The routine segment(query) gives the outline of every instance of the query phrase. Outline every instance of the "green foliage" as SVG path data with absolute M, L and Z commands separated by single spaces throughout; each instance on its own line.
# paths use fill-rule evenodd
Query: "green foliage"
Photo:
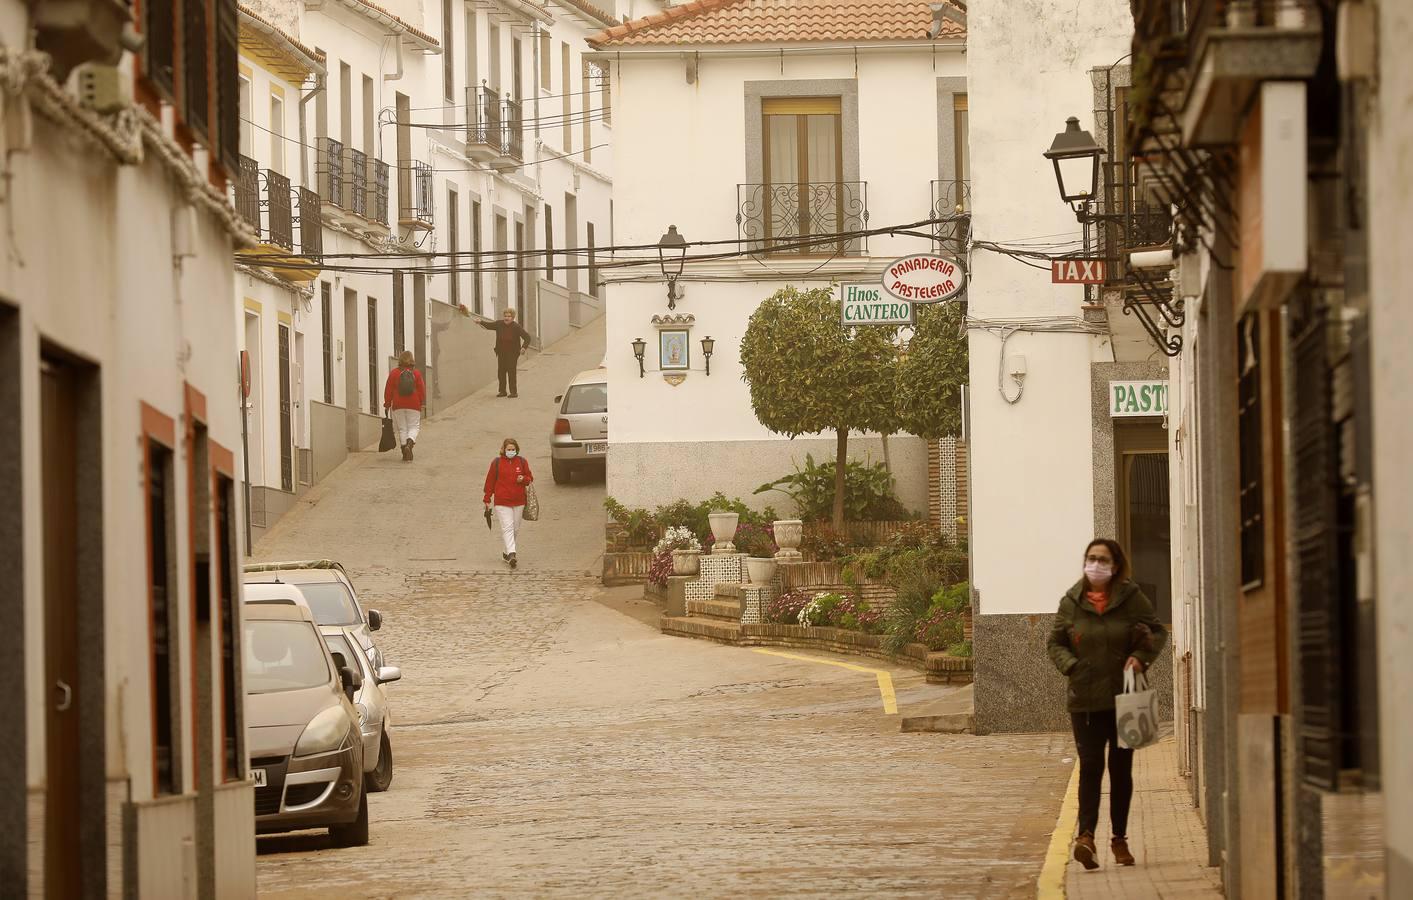
M 972 642 L 968 640 L 963 640 L 946 648 L 948 655 L 961 658 L 971 658 L 973 654 Z
M 939 587 L 965 579 L 967 575 L 967 555 L 965 547 L 954 544 L 937 528 L 926 522 L 917 522 L 905 525 L 892 534 L 884 545 L 874 548 L 861 549 L 841 558 L 846 574 L 855 573 L 873 579 L 887 579 L 891 582 L 906 573 L 915 570 L 931 581 L 933 587 L 928 591 L 929 595 Z
M 652 546 L 662 531 L 670 527 L 687 527 L 705 547 L 712 537 L 708 515 L 713 512 L 737 512 L 740 525 L 768 526 L 779 517 L 777 511 L 769 505 L 759 513 L 750 508 L 739 498 L 729 498 L 717 491 L 711 498 L 696 503 L 683 499 L 659 506 L 651 511 L 641 508 L 628 508 L 611 496 L 604 500 L 604 508 L 612 519 L 624 527 L 633 546 Z
M 848 535 L 835 532 L 831 525 L 823 521 L 815 522 L 805 521 L 800 549 L 805 558 L 812 561 L 830 561 L 839 559 L 853 551 L 854 545 Z
M 900 430 L 926 438 L 960 434 L 961 426 L 960 386 L 968 382 L 968 356 L 963 307 L 958 302 L 921 306 L 917 308 L 917 325 L 909 342 L 907 356 L 898 364 L 895 400 Z
M 849 460 L 845 467 L 844 513 L 847 521 L 890 521 L 907 518 L 910 514 L 894 494 L 894 479 L 883 464 Z M 832 513 L 836 480 L 836 465 L 833 460 L 817 464 L 811 453 L 806 455 L 804 465 L 796 467 L 795 472 L 760 486 L 752 493 L 759 494 L 773 490 L 787 494 L 794 501 L 799 517 L 809 522 L 829 519 Z

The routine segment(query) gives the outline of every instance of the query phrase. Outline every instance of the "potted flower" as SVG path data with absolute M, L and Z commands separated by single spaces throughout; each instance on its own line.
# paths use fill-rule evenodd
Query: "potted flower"
M 776 573 L 777 562 L 774 556 L 777 546 L 770 527 L 752 524 L 748 524 L 737 529 L 736 539 L 739 550 L 747 555 L 746 566 L 751 585 L 767 586 L 772 583 Z
M 713 554 L 724 554 L 737 552 L 732 542 L 736 532 L 739 521 L 739 514 L 735 512 L 721 511 L 712 511 L 708 517 L 712 533 L 715 540 L 712 550 Z
M 654 557 L 670 552 L 672 559 L 672 570 L 674 575 L 683 576 L 698 574 L 699 569 L 700 543 L 694 534 L 684 526 L 667 527 L 664 536 L 654 548 Z

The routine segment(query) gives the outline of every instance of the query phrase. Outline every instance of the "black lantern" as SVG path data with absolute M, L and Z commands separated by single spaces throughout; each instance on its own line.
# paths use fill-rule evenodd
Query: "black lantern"
M 1104 151 L 1087 131 L 1081 130 L 1077 117 L 1069 117 L 1064 131 L 1057 134 L 1050 148 L 1043 155 L 1053 163 L 1060 193 L 1064 201 L 1078 209 L 1083 205 L 1096 200 L 1099 179 L 1100 157 Z
M 678 297 L 675 286 L 683 270 L 688 246 L 686 241 L 678 232 L 675 225 L 671 225 L 668 231 L 660 239 L 658 246 L 661 270 L 668 283 L 668 309 L 675 309 L 675 302 Z
M 646 342 L 643 338 L 638 337 L 631 342 L 635 358 L 639 361 L 640 371 L 640 378 L 645 377 L 644 358 L 645 358 Z
M 702 351 L 705 363 L 705 375 L 710 376 L 710 361 L 714 348 L 714 341 L 709 335 L 701 340 Z

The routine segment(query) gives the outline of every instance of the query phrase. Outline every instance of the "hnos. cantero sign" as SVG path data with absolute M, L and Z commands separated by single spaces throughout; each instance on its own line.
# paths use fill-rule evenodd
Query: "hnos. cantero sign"
M 956 262 L 944 257 L 928 254 L 919 254 L 896 259 L 886 267 L 882 280 L 883 288 L 895 298 L 915 303 L 933 303 L 947 300 L 961 291 L 965 284 L 965 273 Z

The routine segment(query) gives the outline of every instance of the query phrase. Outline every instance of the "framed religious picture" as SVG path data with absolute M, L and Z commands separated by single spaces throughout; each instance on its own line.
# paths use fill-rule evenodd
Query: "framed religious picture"
M 665 371 L 686 371 L 689 367 L 689 331 L 685 329 L 663 329 L 659 331 L 660 354 L 660 370 Z

